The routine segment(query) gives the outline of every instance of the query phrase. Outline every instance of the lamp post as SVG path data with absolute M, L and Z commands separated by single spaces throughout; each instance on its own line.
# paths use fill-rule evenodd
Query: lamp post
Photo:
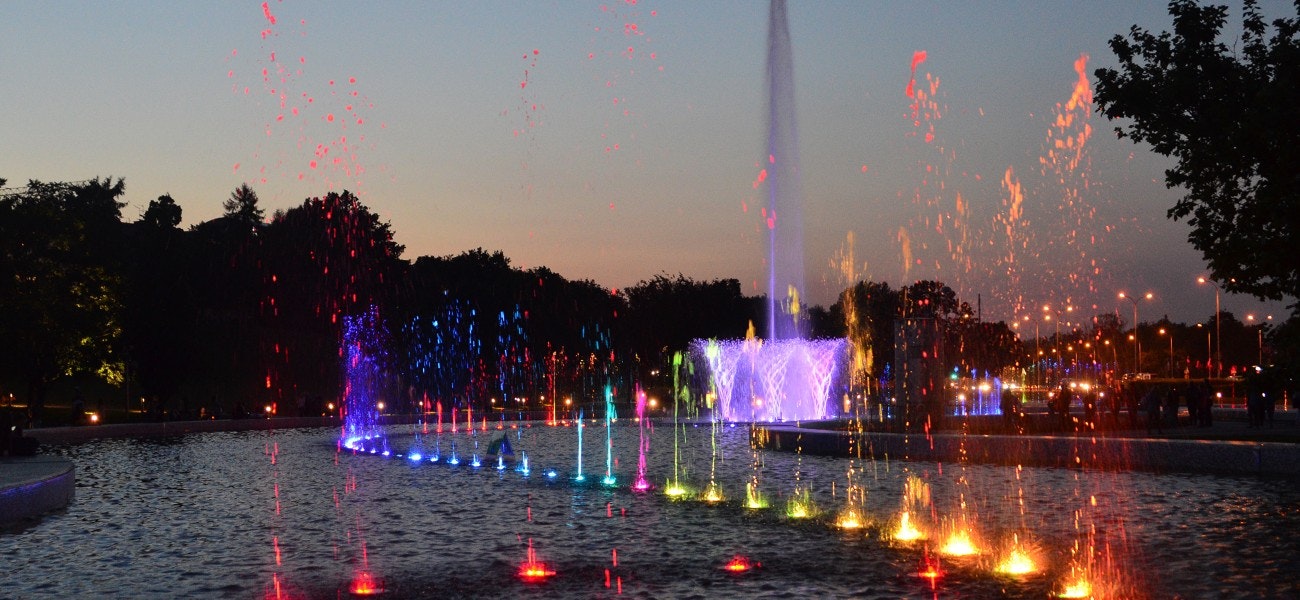
M 1171 330 L 1167 330 L 1164 328 L 1159 328 L 1159 335 L 1167 335 L 1169 339 L 1169 356 L 1168 363 L 1169 377 L 1174 378 L 1173 357 L 1173 335 Z
M 1051 315 L 1055 314 L 1054 327 L 1053 352 L 1056 357 L 1058 372 L 1058 382 L 1060 378 L 1059 370 L 1063 355 L 1059 351 L 1059 347 L 1060 341 L 1059 337 L 1060 317 L 1065 313 L 1073 312 L 1073 305 L 1067 305 L 1063 311 L 1059 309 L 1053 309 L 1050 305 L 1044 304 L 1043 308 L 1045 320 L 1053 320 Z
M 1039 385 L 1042 385 L 1041 365 L 1039 364 L 1041 353 L 1039 349 L 1039 321 L 1035 319 L 1034 321 L 1035 329 L 1035 370 Z M 1031 321 L 1030 316 L 1027 315 L 1021 319 L 1026 322 Z
M 1215 365 L 1216 377 L 1221 377 L 1221 373 L 1222 369 L 1221 364 L 1221 328 L 1220 305 L 1220 286 L 1216 281 L 1203 277 L 1198 277 L 1197 282 L 1200 284 L 1210 284 L 1215 289 L 1215 354 L 1214 361 Z
M 1258 366 L 1263 367 L 1262 339 L 1265 325 L 1264 323 L 1260 323 L 1257 330 L 1258 336 Z M 1247 321 L 1254 322 L 1256 317 L 1252 314 L 1247 314 Z M 1273 317 L 1271 315 L 1267 315 L 1264 319 L 1271 321 Z
M 1206 378 L 1210 378 L 1211 374 L 1212 350 L 1211 334 L 1207 328 L 1206 335 L 1206 354 L 1207 358 L 1206 367 Z M 1204 323 L 1197 323 L 1196 328 L 1204 328 Z
M 1141 359 L 1141 351 L 1140 338 L 1138 335 L 1138 300 L 1122 291 L 1118 293 L 1118 298 L 1127 300 L 1133 304 L 1133 335 L 1135 343 L 1135 362 L 1134 375 L 1140 371 Z M 1154 297 L 1152 292 L 1146 292 L 1142 297 L 1149 301 Z
M 1112 344 L 1110 339 L 1108 339 L 1103 342 L 1105 346 L 1110 346 L 1112 350 L 1114 368 L 1117 373 L 1118 367 L 1117 344 Z

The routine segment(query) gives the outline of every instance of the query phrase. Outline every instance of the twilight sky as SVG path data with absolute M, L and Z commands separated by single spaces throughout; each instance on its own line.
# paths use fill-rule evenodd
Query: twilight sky
M 68 181 L 108 175 L 126 178 L 129 221 L 157 196 L 170 193 L 184 209 L 184 227 L 221 215 L 221 203 L 238 184 L 250 183 L 270 213 L 332 190 L 349 189 L 393 225 L 408 257 L 501 249 L 519 267 L 547 266 L 564 276 L 621 288 L 663 272 L 701 279 L 738 278 L 748 294 L 764 293 L 765 186 L 757 181 L 767 155 L 764 71 L 768 7 L 761 1 L 305 2 L 50 2 L 9 4 L 0 23 L 0 133 L 0 174 L 14 187 L 30 179 Z M 1140 308 L 1142 320 L 1204 321 L 1214 315 L 1214 290 L 1194 283 L 1204 264 L 1186 241 L 1187 226 L 1164 217 L 1177 195 L 1162 185 L 1166 160 L 1113 135 L 1113 126 L 1091 111 L 1092 70 L 1115 63 L 1105 42 L 1135 24 L 1157 31 L 1171 28 L 1163 2 L 1038 0 L 1019 2 L 891 2 L 793 1 L 789 7 L 800 149 L 808 300 L 827 305 L 852 277 L 902 285 L 923 277 L 944 280 L 973 304 L 978 293 L 986 320 L 1041 313 L 1043 304 L 1079 306 L 1085 315 L 1118 310 L 1129 320 L 1133 310 L 1116 292 L 1155 292 Z M 1282 305 L 1224 296 L 1224 310 L 1283 318 Z M 1288 14 L 1286 2 L 1264 2 L 1267 15 Z M 906 93 L 918 53 L 913 97 Z

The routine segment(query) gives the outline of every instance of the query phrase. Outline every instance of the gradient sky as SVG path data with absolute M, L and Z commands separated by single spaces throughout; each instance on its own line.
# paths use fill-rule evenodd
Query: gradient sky
M 271 212 L 332 190 L 349 189 L 393 225 L 408 257 L 501 249 L 520 267 L 546 266 L 564 276 L 621 288 L 659 274 L 741 279 L 748 294 L 763 293 L 764 185 L 754 186 L 767 155 L 764 68 L 768 6 L 758 1 L 311 2 L 257 2 L 48 2 L 7 4 L 0 28 L 1 131 L 0 174 L 14 187 L 30 179 L 67 181 L 107 175 L 126 178 L 129 220 L 160 194 L 171 194 L 184 209 L 184 226 L 219 216 L 232 189 L 247 181 Z M 1166 160 L 1113 134 L 1113 126 L 1089 110 L 1086 87 L 1071 111 L 1079 58 L 1086 56 L 1085 73 L 1115 64 L 1106 41 L 1135 24 L 1157 31 L 1170 28 L 1164 2 L 1038 0 L 1021 2 L 792 2 L 789 8 L 800 145 L 808 300 L 827 305 L 852 276 L 903 285 L 919 278 L 943 279 L 994 320 L 1041 313 L 1042 304 L 1079 306 L 1085 314 L 1133 310 L 1116 292 L 1155 292 L 1156 300 L 1141 304 L 1141 320 L 1203 321 L 1214 314 L 1214 292 L 1194 282 L 1204 264 L 1186 241 L 1187 227 L 1163 216 L 1178 195 L 1162 185 Z M 1224 309 L 1283 317 L 1281 305 L 1224 296 Z M 918 99 L 905 95 L 916 51 L 927 53 L 916 69 Z M 1266 15 L 1287 15 L 1286 2 L 1265 2 Z M 1051 149 L 1073 139 L 1075 150 Z

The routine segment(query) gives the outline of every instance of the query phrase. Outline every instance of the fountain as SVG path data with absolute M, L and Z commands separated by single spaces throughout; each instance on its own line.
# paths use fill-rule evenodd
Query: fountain
M 830 393 L 836 377 L 847 356 L 847 342 L 843 339 L 808 340 L 792 339 L 768 341 L 751 338 L 744 340 L 697 340 L 693 345 L 694 355 L 707 366 L 713 391 L 715 417 L 725 421 L 792 421 L 829 418 L 838 415 L 837 404 Z
M 797 205 L 784 203 L 797 177 L 785 3 L 772 3 L 769 69 L 773 131 L 769 135 L 772 316 L 768 339 L 695 342 L 694 358 L 709 369 L 713 420 L 696 422 L 680 410 L 691 398 L 674 390 L 671 451 L 640 387 L 633 384 L 637 430 L 617 416 L 609 369 L 581 383 L 558 381 L 555 353 L 545 374 L 496 357 L 505 376 L 492 388 L 504 398 L 529 388 L 528 376 L 546 379 L 547 421 L 498 421 L 515 450 L 495 449 L 496 464 L 484 467 L 474 409 L 450 405 L 450 428 L 443 429 L 443 401 L 478 386 L 468 365 L 479 344 L 462 315 L 473 311 L 453 301 L 439 322 L 415 323 L 408 332 L 419 343 L 445 342 L 409 352 L 427 388 L 443 387 L 409 423 L 385 424 L 381 402 L 398 398 L 391 340 L 374 309 L 345 319 L 339 361 L 344 379 L 343 428 L 192 434 L 157 442 L 108 440 L 62 449 L 96 475 L 67 511 L 15 536 L 0 536 L 0 554 L 9 559 L 6 592 L 19 597 L 246 597 L 263 589 L 267 598 L 388 594 L 398 597 L 536 596 L 591 597 L 628 592 L 643 596 L 759 596 L 787 590 L 818 597 L 1057 597 L 1232 596 L 1285 597 L 1293 592 L 1296 565 L 1290 534 L 1300 524 L 1300 490 L 1285 481 L 1114 472 L 1074 442 L 1072 469 L 921 461 L 917 447 L 935 447 L 938 436 L 915 436 L 915 445 L 879 461 L 860 448 L 845 459 L 759 450 L 764 428 L 735 427 L 734 421 L 806 420 L 838 416 L 833 391 L 845 376 L 846 340 L 808 340 L 798 337 L 800 271 L 779 248 L 797 248 Z M 584 407 L 559 409 L 558 399 L 580 385 L 603 390 L 604 444 L 584 444 Z M 999 401 L 996 377 L 986 390 L 973 371 L 958 417 L 988 413 Z M 98 543 L 68 554 L 66 541 L 95 531 Z M 586 481 L 583 463 L 604 459 L 600 486 Z M 1169 510 L 1189 503 L 1232 510 Z M 529 477 L 531 459 L 546 476 Z M 437 422 L 430 441 L 430 409 Z
M 768 200 L 764 215 L 768 232 L 768 340 L 801 338 L 799 323 L 800 301 L 804 284 L 803 249 L 803 225 L 799 174 L 798 143 L 793 78 L 793 57 L 784 0 L 772 0 L 769 13 L 768 47 L 766 75 L 768 108 L 767 165 L 758 178 L 767 184 Z
M 379 426 L 380 407 L 387 392 L 391 392 L 391 383 L 394 378 L 387 361 L 389 340 L 376 306 L 359 315 L 344 317 L 342 356 L 344 360 L 344 379 L 342 411 L 344 421 L 342 438 L 344 445 L 351 445 L 355 440 L 382 437 L 382 431 Z
M 746 340 L 696 341 L 693 347 L 695 359 L 708 368 L 716 398 L 715 415 L 725 421 L 770 421 L 824 419 L 840 414 L 829 394 L 833 379 L 846 361 L 846 340 L 804 340 L 801 324 L 801 300 L 804 283 L 802 204 L 794 92 L 793 59 L 785 0 L 774 0 L 770 3 L 766 76 L 768 125 L 766 166 L 757 178 L 767 186 L 768 201 L 763 213 L 768 234 L 766 263 L 768 267 L 767 338 L 760 340 L 751 335 Z

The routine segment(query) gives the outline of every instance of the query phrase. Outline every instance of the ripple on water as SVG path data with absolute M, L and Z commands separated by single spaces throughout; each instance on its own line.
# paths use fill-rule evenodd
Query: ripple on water
M 688 428 L 678 470 L 683 480 L 700 487 L 713 474 L 733 501 L 719 506 L 566 483 L 577 457 L 573 429 L 536 427 L 515 433 L 514 448 L 528 451 L 534 475 L 399 460 L 334 454 L 336 429 L 216 433 L 152 440 L 103 440 L 56 449 L 77 463 L 77 497 L 71 506 L 18 533 L 0 534 L 8 590 L 20 597 L 250 597 L 279 584 L 310 597 L 337 597 L 363 562 L 387 583 L 388 597 L 589 597 L 606 595 L 605 572 L 629 597 L 886 598 L 929 596 L 929 582 L 913 575 L 922 561 L 920 549 L 896 548 L 872 534 L 836 530 L 819 521 L 788 522 L 777 509 L 757 512 L 738 507 L 744 482 L 756 477 L 776 508 L 793 488 L 794 473 L 827 515 L 844 506 L 845 460 L 766 452 L 759 461 L 747 447 L 745 428 L 725 428 L 719 442 L 722 460 L 714 463 L 707 428 Z M 1113 553 L 1114 572 L 1137 595 L 1156 597 L 1286 597 L 1292 594 L 1300 557 L 1300 492 L 1294 482 L 1226 477 L 1078 471 L 947 465 L 897 461 L 854 461 L 868 516 L 883 523 L 901 506 L 903 478 L 913 474 L 928 483 L 936 513 L 952 514 L 961 501 L 989 539 L 1011 531 L 1032 531 L 1053 566 L 1047 575 L 1019 580 L 991 576 L 977 562 L 945 561 L 940 596 L 1042 598 L 1051 589 L 1076 538 L 1088 534 Z M 671 427 L 652 428 L 648 473 L 661 486 L 674 471 Z M 636 428 L 624 427 L 613 432 L 620 480 L 629 481 L 636 466 Z M 515 575 L 531 540 L 538 557 L 559 572 L 543 585 L 522 584 Z M 591 481 L 604 474 L 603 444 L 585 446 L 582 460 Z M 737 553 L 763 564 L 754 572 L 734 576 L 719 567 Z M 394 427 L 393 448 L 413 442 L 409 429 Z M 560 469 L 562 482 L 548 484 L 540 474 L 545 466 Z M 462 433 L 454 436 L 461 451 L 473 445 Z M 444 434 L 439 446 L 447 456 L 453 436 Z M 440 442 L 428 435 L 424 448 Z

